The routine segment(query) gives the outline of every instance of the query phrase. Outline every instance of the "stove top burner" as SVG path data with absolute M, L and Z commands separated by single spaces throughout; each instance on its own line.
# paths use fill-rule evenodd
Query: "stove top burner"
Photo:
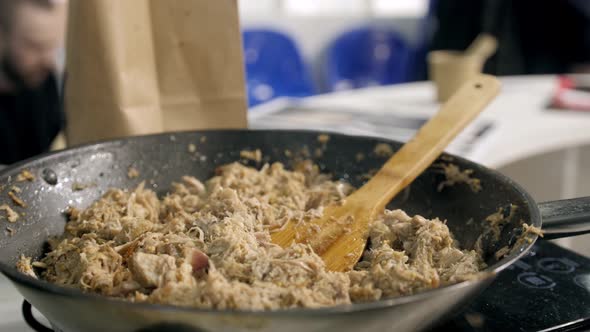
M 451 321 L 431 331 L 468 331 L 472 332 L 505 331 L 580 331 L 590 329 L 590 259 L 546 241 L 541 240 L 537 242 L 527 256 L 518 261 L 500 274 L 492 285 L 488 288 L 458 316 Z

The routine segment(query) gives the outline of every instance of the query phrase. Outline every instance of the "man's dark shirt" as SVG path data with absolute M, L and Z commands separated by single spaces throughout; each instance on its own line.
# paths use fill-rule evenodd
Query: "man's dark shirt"
M 0 92 L 0 164 L 7 165 L 39 154 L 48 151 L 52 142 L 62 127 L 64 119 L 60 104 L 55 76 L 50 75 L 43 84 L 35 89 L 21 89 L 17 92 L 7 93 Z

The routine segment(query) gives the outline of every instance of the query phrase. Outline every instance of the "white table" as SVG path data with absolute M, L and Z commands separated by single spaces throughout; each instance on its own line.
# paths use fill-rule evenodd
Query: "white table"
M 5 332 L 30 332 L 32 331 L 23 320 L 20 308 L 23 298 L 6 278 L 4 275 L 0 275 L 0 331 Z
M 574 112 L 550 112 L 545 109 L 555 85 L 556 78 L 552 76 L 516 76 L 502 78 L 502 92 L 481 115 L 495 119 L 494 139 L 490 141 L 486 155 L 469 156 L 475 161 L 493 168 L 498 168 L 533 155 L 574 146 L 590 144 L 590 113 Z M 315 105 L 330 107 L 376 106 L 396 108 L 403 112 L 433 113 L 437 108 L 434 86 L 429 82 L 414 83 L 370 88 L 320 95 L 308 98 Z

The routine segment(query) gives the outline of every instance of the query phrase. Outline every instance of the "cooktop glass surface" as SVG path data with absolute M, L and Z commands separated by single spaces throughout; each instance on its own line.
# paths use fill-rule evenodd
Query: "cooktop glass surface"
M 437 331 L 578 331 L 590 330 L 590 259 L 546 241 L 539 240 L 529 254 L 498 275 L 494 283 L 452 320 L 432 330 Z

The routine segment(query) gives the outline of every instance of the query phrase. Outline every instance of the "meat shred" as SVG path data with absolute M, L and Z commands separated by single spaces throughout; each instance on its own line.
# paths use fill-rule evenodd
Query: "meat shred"
M 114 188 L 89 207 L 79 211 L 73 208 L 63 236 L 50 240 L 50 251 L 36 264 L 41 278 L 53 283 L 130 301 L 167 304 L 203 308 L 265 310 L 300 307 L 314 308 L 400 296 L 470 278 L 486 265 L 475 251 L 461 250 L 444 223 L 437 219 L 429 220 L 419 216 L 410 217 L 401 210 L 385 211 L 372 225 L 370 231 L 371 246 L 352 272 L 328 272 L 322 260 L 308 245 L 296 244 L 284 249 L 271 242 L 270 232 L 282 226 L 287 220 L 321 216 L 324 206 L 341 202 L 353 189 L 350 185 L 332 180 L 309 163 L 288 172 L 280 162 L 264 166 L 259 170 L 235 162 L 219 168 L 216 176 L 203 183 L 194 177 L 186 176 L 172 186 L 169 194 L 160 199 L 141 183 L 133 192 Z M 29 257 L 19 260 L 20 271 L 35 276 Z

